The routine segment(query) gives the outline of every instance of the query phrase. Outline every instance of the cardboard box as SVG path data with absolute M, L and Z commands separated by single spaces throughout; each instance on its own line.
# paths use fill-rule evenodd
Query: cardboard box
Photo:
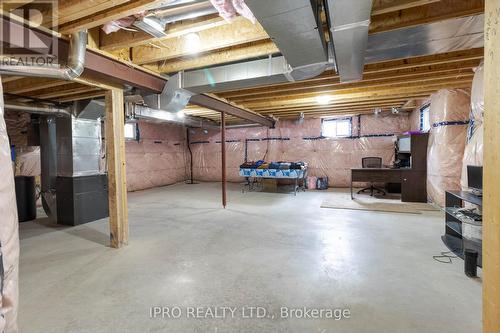
M 262 191 L 267 192 L 277 192 L 277 179 L 263 179 L 262 182 Z

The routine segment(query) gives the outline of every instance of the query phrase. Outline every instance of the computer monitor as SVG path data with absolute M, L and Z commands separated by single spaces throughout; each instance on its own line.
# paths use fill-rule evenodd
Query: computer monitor
M 411 137 L 402 137 L 398 139 L 398 151 L 401 153 L 410 153 L 411 151 Z
M 483 181 L 482 177 L 483 167 L 481 166 L 476 166 L 468 165 L 467 168 L 468 183 L 468 187 L 471 189 L 475 192 L 482 193 L 483 186 L 482 185 Z

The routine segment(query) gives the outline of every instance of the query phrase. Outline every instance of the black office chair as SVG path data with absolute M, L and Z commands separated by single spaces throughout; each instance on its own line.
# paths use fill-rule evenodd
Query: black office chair
M 362 159 L 362 167 L 365 168 L 382 168 L 382 158 L 378 157 L 365 157 L 363 158 Z M 358 191 L 357 193 L 360 194 L 369 191 L 371 196 L 374 196 L 374 192 L 377 192 L 383 195 L 386 195 L 386 192 L 383 190 L 374 186 L 374 183 L 372 182 L 369 187 L 363 189 Z

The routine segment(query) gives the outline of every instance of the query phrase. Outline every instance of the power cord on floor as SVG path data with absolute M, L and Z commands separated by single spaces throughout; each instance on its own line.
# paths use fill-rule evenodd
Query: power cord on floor
M 449 264 L 453 263 L 452 259 L 455 259 L 459 257 L 455 255 L 449 255 L 450 253 L 454 253 L 454 251 L 444 251 L 446 252 L 441 252 L 441 255 L 437 255 L 433 256 L 433 259 L 441 263 L 444 263 Z

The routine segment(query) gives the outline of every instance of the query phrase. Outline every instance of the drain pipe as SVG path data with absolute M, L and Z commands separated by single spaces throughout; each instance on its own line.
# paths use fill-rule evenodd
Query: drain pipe
M 6 101 L 4 106 L 5 110 L 25 112 L 29 113 L 45 115 L 54 116 L 60 116 L 71 117 L 72 113 L 68 109 L 56 107 L 51 105 L 26 103 L 14 102 Z
M 71 81 L 78 77 L 83 73 L 84 69 L 87 40 L 87 30 L 82 30 L 71 35 L 68 58 L 66 66 L 41 66 L 19 65 L 14 65 L 6 64 L 3 62 L 0 63 L 0 75 L 7 75 L 37 77 L 51 78 L 67 80 Z

